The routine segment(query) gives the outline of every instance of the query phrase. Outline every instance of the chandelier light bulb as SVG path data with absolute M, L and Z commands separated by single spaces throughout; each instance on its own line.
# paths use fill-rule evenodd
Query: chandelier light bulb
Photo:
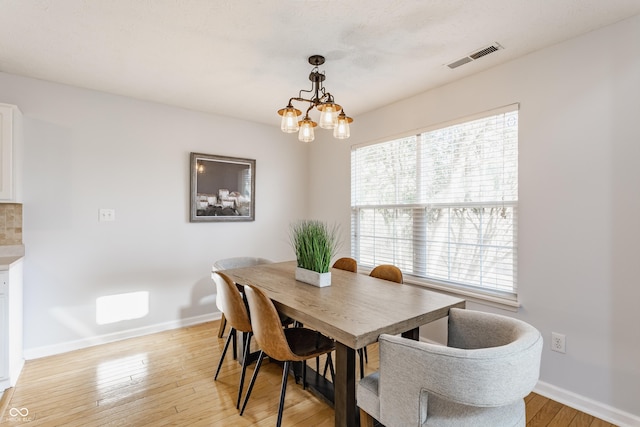
M 286 133 L 296 133 L 299 129 L 299 125 L 298 118 L 301 114 L 301 111 L 296 109 L 290 104 L 283 109 L 279 110 L 278 113 L 282 116 L 281 125 L 281 130 Z
M 338 139 L 346 139 L 350 137 L 350 127 L 349 123 L 354 120 L 347 116 L 343 111 L 337 116 L 337 124 L 334 129 L 333 136 Z
M 338 111 L 335 104 L 328 104 L 320 107 L 323 108 L 318 107 L 321 112 L 319 122 L 319 127 L 326 129 L 333 129 L 337 125 L 338 117 Z
M 299 136 L 298 137 L 299 141 L 307 143 L 313 141 L 315 137 L 314 132 L 314 128 L 317 124 L 307 117 L 309 116 L 305 116 L 305 119 L 300 122 Z

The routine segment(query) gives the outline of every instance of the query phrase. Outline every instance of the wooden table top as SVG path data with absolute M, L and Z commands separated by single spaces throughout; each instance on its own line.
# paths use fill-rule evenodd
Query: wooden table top
M 321 288 L 295 280 L 296 261 L 266 264 L 223 271 L 238 284 L 251 284 L 263 290 L 274 302 L 279 311 L 313 329 L 317 330 L 354 349 L 358 349 L 375 342 L 381 333 L 396 334 L 408 331 L 448 315 L 448 310 L 452 307 L 465 308 L 465 300 L 407 284 L 399 284 L 364 275 L 331 268 L 331 286 Z

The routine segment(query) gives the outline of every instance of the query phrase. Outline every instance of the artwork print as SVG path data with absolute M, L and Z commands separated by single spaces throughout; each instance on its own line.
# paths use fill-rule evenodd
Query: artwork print
M 222 221 L 253 221 L 255 217 L 255 160 L 197 153 L 191 153 L 190 157 L 191 177 L 191 193 L 190 222 L 197 222 L 207 221 L 211 222 Z

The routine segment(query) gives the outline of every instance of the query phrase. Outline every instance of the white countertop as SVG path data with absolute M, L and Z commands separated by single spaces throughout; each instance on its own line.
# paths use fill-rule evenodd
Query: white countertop
M 10 269 L 11 265 L 20 260 L 24 257 L 25 251 L 24 245 L 12 245 L 10 246 L 0 246 L 0 271 Z
M 0 271 L 4 271 L 9 269 L 12 264 L 22 259 L 24 257 L 22 256 L 8 256 L 6 257 L 0 257 Z

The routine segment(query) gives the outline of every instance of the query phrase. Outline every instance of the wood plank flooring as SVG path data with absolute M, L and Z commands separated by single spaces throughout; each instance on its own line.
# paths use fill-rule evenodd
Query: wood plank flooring
M 233 361 L 229 350 L 217 381 L 212 380 L 225 340 L 217 338 L 218 322 L 210 322 L 194 326 L 121 341 L 40 359 L 27 361 L 17 384 L 0 402 L 0 427 L 30 426 L 63 426 L 67 427 L 104 426 L 274 426 L 276 421 L 282 367 L 274 363 L 264 363 L 244 415 L 240 417 L 235 407 L 240 370 L 239 364 Z M 334 410 L 294 381 L 289 380 L 282 426 L 333 426 Z M 613 425 L 533 393 L 526 397 L 527 426 L 573 426 L 608 427 Z M 369 362 L 366 366 L 367 373 L 377 370 L 377 345 L 368 346 Z M 248 378 L 254 369 L 252 365 L 248 371 Z

